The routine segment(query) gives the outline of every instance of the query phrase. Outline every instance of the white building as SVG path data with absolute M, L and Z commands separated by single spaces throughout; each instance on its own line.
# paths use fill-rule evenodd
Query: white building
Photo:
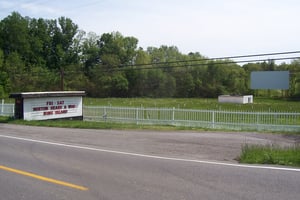
M 253 95 L 248 95 L 238 96 L 224 95 L 220 95 L 218 98 L 218 102 L 223 103 L 237 103 L 242 104 L 253 103 Z

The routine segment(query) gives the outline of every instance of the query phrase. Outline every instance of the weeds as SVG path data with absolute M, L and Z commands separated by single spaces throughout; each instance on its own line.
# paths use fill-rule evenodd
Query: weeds
M 241 155 L 239 159 L 240 163 L 259 164 L 271 164 L 280 165 L 295 166 L 300 167 L 300 145 L 296 145 L 287 147 L 281 147 L 277 145 L 251 145 L 247 144 L 242 146 L 242 151 Z

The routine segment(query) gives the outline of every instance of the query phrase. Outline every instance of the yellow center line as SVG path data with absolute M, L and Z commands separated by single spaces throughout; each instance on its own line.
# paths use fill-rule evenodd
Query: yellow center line
M 66 182 L 49 178 L 35 174 L 19 170 L 3 166 L 0 165 L 0 169 L 14 173 L 33 178 L 47 182 L 64 186 L 80 190 L 87 191 L 88 189 L 88 188 L 81 186 Z

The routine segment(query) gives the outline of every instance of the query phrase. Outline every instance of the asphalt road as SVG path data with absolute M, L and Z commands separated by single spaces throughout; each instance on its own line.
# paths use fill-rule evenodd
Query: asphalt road
M 299 142 L 299 137 L 250 133 L 223 133 L 169 132 L 94 130 L 51 128 L 0 124 L 0 198 L 4 200 L 27 200 L 38 199 L 47 200 L 66 199 L 87 200 L 91 199 L 104 200 L 122 200 L 185 199 L 250 199 L 281 199 L 299 199 L 300 183 L 300 169 L 284 168 L 277 166 L 258 166 L 240 165 L 234 160 L 240 153 L 241 145 L 247 143 L 289 145 Z

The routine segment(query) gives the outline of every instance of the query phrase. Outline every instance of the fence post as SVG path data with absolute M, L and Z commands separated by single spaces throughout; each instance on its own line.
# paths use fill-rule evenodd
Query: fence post
M 104 113 L 105 123 L 107 120 L 107 107 L 105 105 L 104 109 Z
M 214 130 L 215 126 L 215 111 L 213 109 L 212 114 L 212 127 Z
M 4 99 L 2 99 L 2 102 L 0 114 L 1 116 L 3 114 L 4 106 Z
M 172 122 L 174 125 L 175 117 L 175 107 L 173 107 L 172 112 Z
M 138 126 L 139 121 L 138 123 L 139 118 L 138 114 L 139 112 L 139 108 L 137 106 L 136 111 L 136 123 Z
M 15 117 L 15 104 L 13 104 L 13 117 Z

